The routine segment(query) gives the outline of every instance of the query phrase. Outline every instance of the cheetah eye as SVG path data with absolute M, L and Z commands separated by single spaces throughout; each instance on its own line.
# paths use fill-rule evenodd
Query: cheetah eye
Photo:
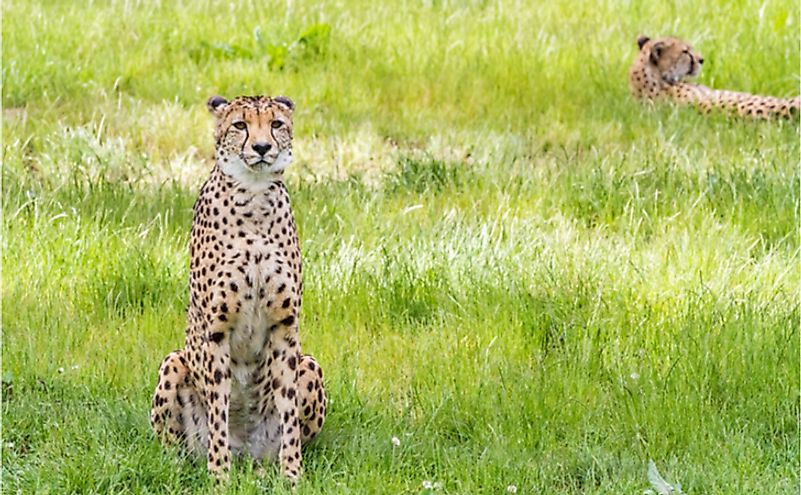
M 232 124 L 235 128 L 240 130 L 244 130 L 247 128 L 247 124 L 243 121 L 237 121 Z
M 284 124 L 282 121 L 278 120 L 274 120 L 271 122 L 271 126 L 273 129 L 277 129 L 283 126 Z

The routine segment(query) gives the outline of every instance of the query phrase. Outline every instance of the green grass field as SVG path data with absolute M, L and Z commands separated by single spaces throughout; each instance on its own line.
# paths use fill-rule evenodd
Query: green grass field
M 184 343 L 191 205 L 212 164 L 212 122 L 204 103 L 211 94 L 286 94 L 296 101 L 295 162 L 287 177 L 302 241 L 306 287 L 301 329 L 304 348 L 324 365 L 331 404 L 324 432 L 304 453 L 305 474 L 297 493 L 504 493 L 513 484 L 519 493 L 642 494 L 649 459 L 689 494 L 797 493 L 799 484 L 799 125 L 749 122 L 667 106 L 645 109 L 628 96 L 626 77 L 639 34 L 678 35 L 694 43 L 707 61 L 699 80 L 711 86 L 787 96 L 799 93 L 798 2 L 745 0 L 697 2 L 559 1 L 546 2 L 433 1 L 392 4 L 360 0 L 329 2 L 92 1 L 88 2 L 6 0 L 2 6 L 3 76 L 2 493 L 213 493 L 204 464 L 158 444 L 148 425 L 149 403 L 161 358 Z M 289 492 L 275 468 L 261 480 L 245 460 L 235 463 L 227 493 Z

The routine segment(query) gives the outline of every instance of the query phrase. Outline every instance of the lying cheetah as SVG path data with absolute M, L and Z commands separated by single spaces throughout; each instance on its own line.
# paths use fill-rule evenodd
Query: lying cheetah
M 685 78 L 698 76 L 704 60 L 691 46 L 679 39 L 671 37 L 656 39 L 640 36 L 637 41 L 640 51 L 629 71 L 629 87 L 636 98 L 651 100 L 669 100 L 683 104 L 689 104 L 699 107 L 704 113 L 717 109 L 738 114 L 739 116 L 762 119 L 775 118 L 795 118 L 801 108 L 801 97 L 787 99 L 723 90 L 717 90 L 698 84 L 685 82 Z
M 151 424 L 157 435 L 168 441 L 180 443 L 193 452 L 207 453 L 208 469 L 219 478 L 226 478 L 233 454 L 249 454 L 254 460 L 279 459 L 284 473 L 294 484 L 300 473 L 301 444 L 309 441 L 322 429 L 327 405 L 321 368 L 312 356 L 302 355 L 297 327 L 303 289 L 300 249 L 288 194 L 281 175 L 292 159 L 293 102 L 285 97 L 239 97 L 230 102 L 218 95 L 208 99 L 208 108 L 216 118 L 216 163 L 195 204 L 190 251 L 190 296 L 185 348 L 171 353 L 162 362 L 152 403 Z

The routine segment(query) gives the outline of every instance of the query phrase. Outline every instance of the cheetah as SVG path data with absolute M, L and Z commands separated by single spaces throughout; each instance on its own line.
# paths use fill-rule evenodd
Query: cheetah
M 207 107 L 216 118 L 215 164 L 195 203 L 190 246 L 189 300 L 185 347 L 168 354 L 161 364 L 150 417 L 153 430 L 164 442 L 180 444 L 194 454 L 206 454 L 208 470 L 220 480 L 226 480 L 233 455 L 249 455 L 257 462 L 279 460 L 283 474 L 295 485 L 301 470 L 301 446 L 316 436 L 324 424 L 327 400 L 320 366 L 312 356 L 302 354 L 297 326 L 303 291 L 300 247 L 288 193 L 281 177 L 292 161 L 293 103 L 288 97 L 240 96 L 230 101 L 215 95 L 208 100 Z
M 698 75 L 705 59 L 681 39 L 671 37 L 652 39 L 646 36 L 640 36 L 637 41 L 640 50 L 629 72 L 629 86 L 634 96 L 639 99 L 654 101 L 659 100 L 667 100 L 682 104 L 689 104 L 695 106 L 705 113 L 715 109 L 749 118 L 761 119 L 782 118 L 796 118 L 801 107 L 801 97 L 787 99 L 725 90 L 717 90 L 696 83 L 686 82 L 684 78 L 691 78 Z

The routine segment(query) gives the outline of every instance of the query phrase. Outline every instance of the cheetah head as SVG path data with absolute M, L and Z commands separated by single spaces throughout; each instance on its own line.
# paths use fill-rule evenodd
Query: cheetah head
M 649 69 L 658 73 L 662 80 L 671 85 L 678 83 L 686 77 L 694 77 L 698 75 L 704 60 L 692 47 L 680 39 L 671 37 L 651 39 L 646 36 L 640 36 L 637 41 L 641 52 Z
M 259 96 L 239 96 L 230 102 L 221 96 L 212 96 L 207 103 L 208 109 L 216 118 L 215 142 L 215 158 L 218 165 L 223 171 L 241 182 L 256 182 L 282 173 L 292 161 L 293 103 L 289 98 L 282 96 L 275 97 Z

